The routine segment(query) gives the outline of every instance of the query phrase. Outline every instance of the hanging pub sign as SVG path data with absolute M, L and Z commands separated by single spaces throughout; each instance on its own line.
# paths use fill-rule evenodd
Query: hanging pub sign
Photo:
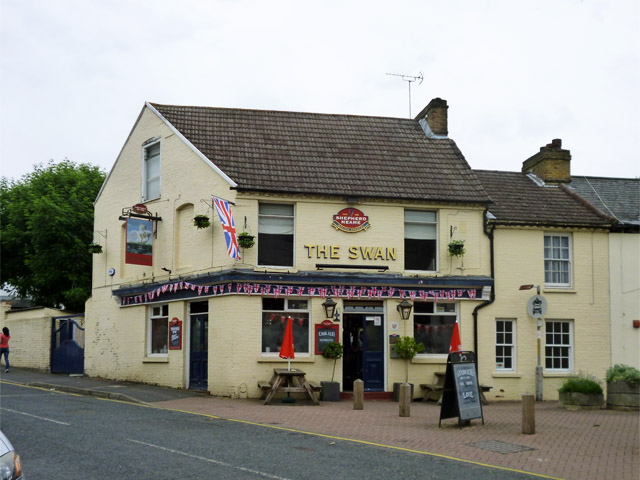
M 476 370 L 475 353 L 471 351 L 452 352 L 448 356 L 444 388 L 441 407 L 439 426 L 441 426 L 441 420 L 458 416 L 460 429 L 464 422 L 476 418 L 481 418 L 484 426 L 484 421 Z
M 152 244 L 153 226 L 152 221 L 134 218 L 126 218 L 126 232 L 127 230 L 126 243 L 125 263 L 132 264 L 150 266 L 152 265 Z
M 169 349 L 182 349 L 182 323 L 179 319 L 174 317 L 169 324 Z
M 359 231 L 363 231 L 367 229 L 372 225 L 369 222 L 369 217 L 364 214 L 361 210 L 349 207 L 341 210 L 335 215 L 333 217 L 332 226 L 336 229 L 350 233 L 354 233 Z

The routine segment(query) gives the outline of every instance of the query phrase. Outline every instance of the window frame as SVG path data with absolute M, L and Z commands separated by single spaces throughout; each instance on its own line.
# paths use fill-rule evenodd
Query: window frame
M 543 241 L 544 273 L 545 287 L 554 288 L 569 288 L 572 286 L 573 278 L 573 271 L 572 273 L 573 263 L 572 259 L 573 255 L 572 240 L 572 235 L 565 233 L 545 233 Z M 566 263 L 568 280 L 567 282 L 559 282 L 547 281 L 547 276 L 549 273 L 551 281 L 553 278 L 553 274 L 557 271 L 552 268 L 548 269 L 546 264 L 550 262 Z M 551 243 L 553 243 L 553 238 L 559 238 L 561 243 L 563 238 L 567 238 L 567 244 L 566 248 L 568 256 L 568 259 L 557 258 L 553 258 L 553 252 L 551 257 L 547 257 L 547 250 L 549 247 L 552 251 L 555 249 L 564 249 L 563 245 L 557 246 L 550 245 L 548 248 L 546 244 L 547 238 L 551 239 Z M 559 271 L 560 275 L 565 272 Z
M 569 373 L 573 372 L 574 366 L 573 360 L 574 348 L 574 323 L 572 320 L 552 319 L 545 319 L 544 346 L 544 351 L 542 355 L 544 362 L 544 370 L 551 373 Z M 557 334 L 564 335 L 564 332 L 549 332 L 548 328 L 550 324 L 568 324 L 569 328 L 568 335 L 569 340 L 568 344 L 560 343 L 559 344 L 546 342 L 549 334 Z M 551 358 L 552 362 L 556 358 L 568 358 L 568 364 L 567 368 L 561 368 L 547 367 L 547 360 Z M 559 357 L 552 355 L 550 358 L 547 354 L 547 348 L 565 348 L 568 350 L 567 354 Z
M 161 178 L 162 156 L 162 147 L 160 138 L 154 138 L 149 140 L 142 145 L 141 188 L 141 199 L 143 203 L 161 198 Z M 158 175 L 152 179 L 148 179 L 148 156 L 147 154 L 148 150 L 158 144 Z M 150 180 L 155 180 L 157 177 L 158 183 L 158 192 L 157 196 L 151 197 L 149 194 L 149 184 Z
M 416 317 L 425 316 L 432 317 L 443 316 L 452 317 L 454 321 L 451 325 L 455 325 L 457 321 L 459 324 L 460 310 L 459 302 L 455 301 L 439 301 L 437 302 L 433 301 L 421 302 L 415 301 L 412 317 L 413 327 L 413 336 L 415 340 L 416 326 Z M 425 352 L 417 354 L 416 357 L 423 358 L 447 358 L 448 354 L 448 347 L 450 346 L 451 338 L 449 341 L 447 348 L 447 352 L 443 353 L 427 353 L 425 347 Z M 419 303 L 430 303 L 434 305 L 433 313 L 424 312 L 416 313 L 415 305 Z M 437 312 L 437 305 L 454 305 L 454 312 L 449 312 L 445 311 Z M 453 332 L 453 326 L 452 328 L 452 334 Z
M 312 352 L 312 333 L 311 324 L 312 320 L 311 315 L 311 298 L 301 297 L 303 298 L 292 298 L 283 297 L 279 298 L 284 301 L 284 310 L 264 309 L 264 303 L 261 304 L 260 323 L 261 328 L 260 333 L 260 354 L 264 357 L 274 357 L 278 358 L 280 347 L 275 351 L 263 351 L 264 335 L 264 314 L 279 314 L 285 317 L 291 316 L 295 318 L 295 314 L 307 314 L 307 351 L 305 352 L 295 350 L 296 357 L 310 357 Z M 307 304 L 306 309 L 301 309 L 289 308 L 289 301 L 305 301 Z M 268 299 L 271 300 L 275 300 L 275 298 L 269 297 L 263 297 L 262 300 Z
M 411 272 L 437 272 L 439 268 L 439 220 L 439 210 L 424 210 L 405 208 L 403 211 L 403 237 L 404 259 L 404 270 Z M 424 225 L 435 226 L 435 238 L 433 239 L 435 242 L 433 263 L 435 268 L 424 270 L 425 269 L 409 268 L 407 265 L 407 250 L 406 243 L 407 239 L 406 232 L 406 228 L 407 224 L 416 225 Z M 434 222 L 426 221 L 406 221 L 406 212 L 411 212 L 430 213 L 434 214 L 435 218 Z M 422 239 L 426 241 L 431 239 Z
M 258 228 L 256 258 L 256 262 L 259 267 L 278 268 L 287 269 L 295 267 L 295 244 L 296 239 L 295 235 L 296 229 L 296 204 L 292 203 L 270 202 L 258 202 Z M 260 218 L 278 218 L 287 219 L 291 218 L 292 222 L 291 245 L 292 243 L 290 265 L 282 265 L 264 264 L 260 263 Z M 291 216 L 271 214 L 264 214 L 260 213 L 260 205 L 274 205 L 291 207 L 292 211 Z
M 147 336 L 146 357 L 157 357 L 164 358 L 168 356 L 169 338 L 169 305 L 166 303 L 162 304 L 153 304 L 148 306 L 147 311 Z M 166 350 L 162 352 L 153 352 L 153 332 L 154 320 L 160 320 L 165 318 L 166 322 L 166 329 L 167 333 L 166 338 Z M 160 315 L 154 315 L 154 308 L 160 308 Z
M 496 350 L 495 357 L 495 368 L 496 372 L 515 372 L 517 369 L 517 323 L 516 319 L 510 318 L 497 318 L 495 325 L 496 336 L 495 341 Z M 499 367 L 497 347 L 510 348 L 510 354 L 506 355 L 503 351 L 502 358 L 509 357 L 511 360 L 511 367 Z M 499 321 L 511 325 L 511 330 L 510 332 L 512 340 L 511 342 L 504 341 L 500 343 L 497 336 L 501 333 L 506 336 L 506 330 L 500 332 L 498 328 Z

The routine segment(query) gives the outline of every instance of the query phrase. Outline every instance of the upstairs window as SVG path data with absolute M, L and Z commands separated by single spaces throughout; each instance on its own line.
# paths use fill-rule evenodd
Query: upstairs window
M 157 142 L 144 146 L 143 151 L 142 193 L 142 198 L 143 202 L 149 201 L 155 199 L 160 198 L 160 174 L 161 170 L 160 157 L 160 141 L 155 141 Z
M 276 266 L 289 267 L 293 266 L 294 226 L 294 206 L 285 204 L 276 204 L 260 203 L 259 207 L 258 230 L 258 264 L 264 266 Z
M 570 237 L 567 235 L 544 235 L 544 242 L 545 281 L 545 286 L 552 286 L 567 287 L 571 285 L 571 260 Z
M 404 215 L 405 247 L 405 270 L 435 271 L 436 267 L 437 247 L 436 249 L 437 227 L 437 221 L 436 212 L 430 211 L 419 211 L 405 210 Z

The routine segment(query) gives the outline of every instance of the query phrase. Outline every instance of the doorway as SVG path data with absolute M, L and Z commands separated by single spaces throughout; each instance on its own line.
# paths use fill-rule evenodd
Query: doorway
M 189 343 L 190 347 L 189 362 L 189 388 L 196 390 L 208 390 L 208 301 L 202 302 L 194 302 L 190 303 L 189 308 L 190 312 L 189 317 Z
M 345 303 L 343 313 L 343 391 L 353 391 L 353 382 L 358 379 L 363 379 L 365 391 L 384 391 L 384 323 L 383 306 L 381 302 L 368 303 L 362 302 Z

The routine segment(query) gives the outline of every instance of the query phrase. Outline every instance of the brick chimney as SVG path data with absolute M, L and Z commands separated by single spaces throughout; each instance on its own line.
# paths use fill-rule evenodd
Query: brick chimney
M 416 117 L 428 137 L 447 137 L 448 133 L 448 116 L 447 112 L 448 108 L 447 101 L 440 98 L 435 98 L 429 102 L 429 103 Z
M 522 173 L 532 173 L 542 180 L 546 183 L 571 183 L 570 167 L 571 155 L 569 150 L 562 149 L 562 143 L 561 139 L 553 139 L 551 143 L 540 148 L 540 151 L 523 162 Z

